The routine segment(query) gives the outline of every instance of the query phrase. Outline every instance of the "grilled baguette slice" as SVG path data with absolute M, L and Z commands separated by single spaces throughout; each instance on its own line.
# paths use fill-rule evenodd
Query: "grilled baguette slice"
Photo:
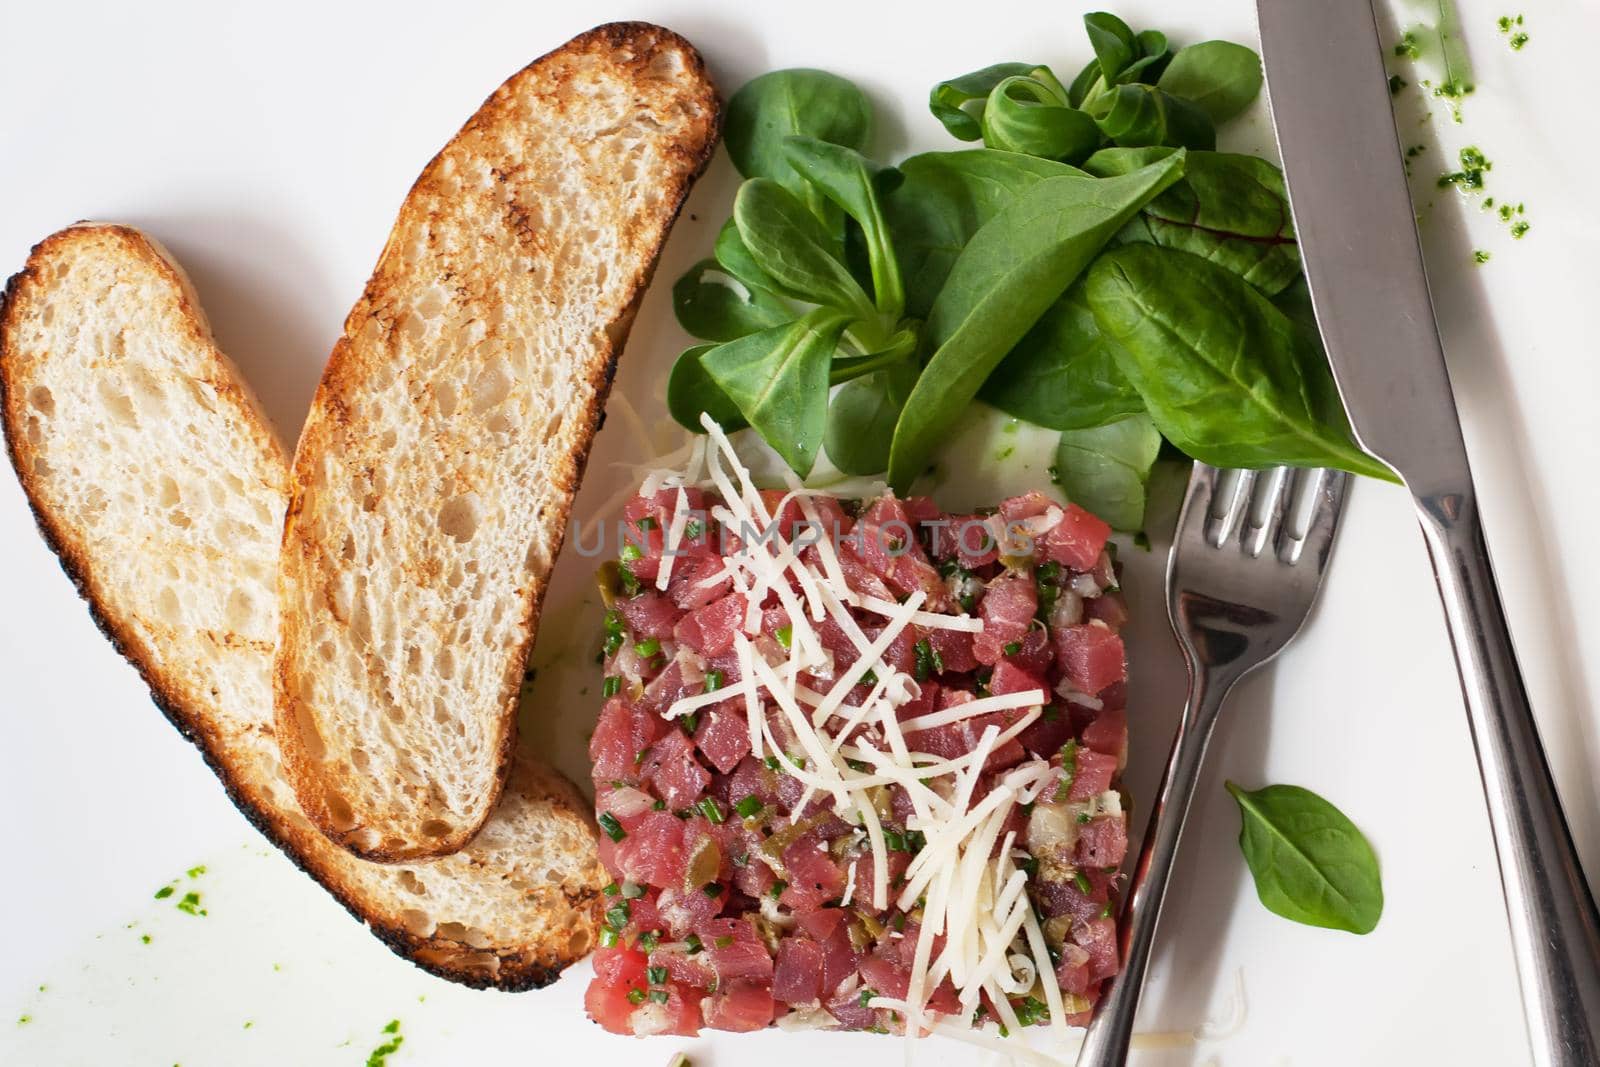
M 494 808 L 513 747 L 517 696 L 548 580 L 621 348 L 669 227 L 715 146 L 721 105 L 697 52 L 678 35 L 645 23 L 619 23 L 588 31 L 509 78 L 426 167 L 404 203 L 378 264 L 333 350 L 296 452 L 280 579 L 281 632 L 275 673 L 277 722 L 287 767 L 305 813 L 328 835 L 365 859 L 391 861 L 450 854 L 468 843 Z
M 272 724 L 271 667 L 277 624 L 275 580 L 288 477 L 284 452 L 233 365 L 216 348 L 194 294 L 176 265 L 141 232 L 115 225 L 79 225 L 41 241 L 0 302 L 0 406 L 9 453 L 44 535 L 106 634 L 146 679 L 159 705 L 179 731 L 195 743 L 248 819 L 397 952 L 438 975 L 470 984 L 517 988 L 543 984 L 591 947 L 597 928 L 597 903 L 603 878 L 584 805 L 561 778 L 519 758 L 500 804 L 470 848 L 452 857 L 411 865 L 377 865 L 358 859 L 328 840 L 303 817 L 280 765 Z

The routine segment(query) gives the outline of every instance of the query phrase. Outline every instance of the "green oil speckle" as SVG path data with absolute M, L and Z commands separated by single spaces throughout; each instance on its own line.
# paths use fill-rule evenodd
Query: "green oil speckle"
M 1473 252 L 1473 258 L 1475 263 L 1481 265 L 1490 261 L 1491 257 L 1491 252 L 1480 249 Z
M 204 916 L 209 913 L 201 905 L 201 895 L 197 892 L 187 892 L 176 906 L 178 910 L 190 915 L 199 916 Z
M 1476 146 L 1468 146 L 1459 151 L 1460 170 L 1441 175 L 1436 184 L 1441 188 L 1455 187 L 1459 190 L 1470 193 L 1480 191 L 1484 186 L 1486 175 L 1494 166 Z
M 27 1025 L 33 1021 L 33 1017 L 27 1014 L 23 1014 L 18 1019 L 17 1025 L 22 1026 Z
M 205 865 L 197 865 L 190 868 L 185 872 L 187 877 L 191 879 L 195 879 L 206 873 L 207 869 Z
M 1514 16 L 1502 16 L 1496 21 L 1502 35 L 1506 36 L 1509 47 L 1514 51 L 1521 51 L 1529 41 L 1529 35 L 1522 29 L 1524 18 L 1521 14 Z
M 173 895 L 175 888 L 171 885 L 167 885 L 162 887 L 155 892 L 154 899 L 160 900 L 165 899 Z
M 140 935 L 142 944 L 148 945 L 152 943 L 152 936 L 148 934 Z
M 1512 225 L 1510 229 L 1511 236 L 1515 239 L 1521 239 L 1528 231 L 1531 227 L 1531 224 L 1523 220 L 1519 220 Z
M 1415 31 L 1406 31 L 1394 47 L 1393 52 L 1395 56 L 1414 60 L 1421 57 L 1421 47 Z

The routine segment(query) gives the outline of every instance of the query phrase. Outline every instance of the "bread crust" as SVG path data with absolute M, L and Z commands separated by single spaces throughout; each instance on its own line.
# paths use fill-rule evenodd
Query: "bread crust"
M 397 280 L 407 281 L 403 241 L 426 228 L 425 203 L 435 201 L 446 182 L 446 160 L 463 140 L 509 123 L 516 93 L 546 77 L 554 82 L 540 91 L 559 107 L 578 106 L 560 64 L 574 56 L 600 56 L 623 67 L 644 92 L 667 92 L 650 80 L 652 63 L 664 53 L 674 53 L 687 67 L 673 91 L 695 106 L 699 117 L 663 148 L 672 161 L 655 214 L 632 219 L 627 229 L 641 266 L 627 281 L 615 315 L 596 332 L 597 342 L 582 370 L 587 396 L 580 410 L 569 412 L 578 426 L 567 454 L 539 472 L 555 490 L 555 501 L 539 514 L 551 564 L 560 550 L 570 510 L 616 369 L 617 359 L 665 241 L 691 187 L 712 156 L 720 130 L 721 102 L 695 48 L 673 32 L 644 22 L 621 22 L 594 28 L 528 65 L 496 90 L 413 184 L 372 276 L 348 318 L 316 393 L 297 451 L 284 533 L 280 596 L 284 614 L 274 675 L 277 726 L 288 772 L 306 814 L 328 837 L 365 859 L 386 863 L 449 854 L 462 848 L 479 832 L 505 781 L 515 743 L 517 695 L 535 635 L 550 572 L 529 564 L 518 572 L 523 583 L 515 646 L 505 654 L 498 678 L 498 706 L 487 742 L 492 770 L 474 808 L 484 814 L 462 819 L 445 833 L 424 834 L 420 811 L 385 812 L 383 826 L 373 826 L 375 812 L 335 811 L 331 798 L 356 775 L 327 765 L 313 753 L 307 730 L 318 730 L 335 710 L 312 707 L 302 694 L 303 666 L 311 661 L 306 622 L 295 609 L 296 595 L 331 605 L 336 597 L 327 578 L 336 549 L 317 529 L 333 525 L 329 500 L 310 491 L 315 467 L 364 431 L 351 401 L 366 394 L 381 362 L 396 357 L 395 323 L 386 321 Z M 508 191 L 506 224 L 528 256 L 549 258 L 552 229 L 520 212 Z M 483 443 L 460 439 L 439 442 L 442 449 L 470 452 Z M 367 340 L 374 327 L 388 333 L 376 344 Z M 408 576 L 406 580 L 421 585 L 434 576 Z M 498 173 L 494 179 L 502 185 L 515 184 Z
M 103 242 L 113 246 L 101 252 L 152 270 L 178 297 L 178 314 L 163 321 L 218 370 L 207 379 L 232 410 L 231 424 L 250 435 L 260 453 L 275 462 L 274 483 L 262 489 L 284 499 L 288 466 L 275 434 L 231 362 L 217 348 L 188 277 L 164 249 L 137 229 L 114 224 L 78 223 L 44 239 L 33 247 L 27 265 L 10 279 L 0 297 L 0 431 L 40 532 L 112 646 L 138 671 L 166 719 L 198 749 L 237 808 L 268 839 L 397 954 L 439 977 L 474 987 L 522 990 L 547 985 L 568 965 L 586 953 L 598 931 L 603 872 L 593 851 L 593 832 L 586 805 L 567 781 L 521 757 L 516 758 L 507 797 L 541 810 L 541 818 L 561 823 L 570 837 L 584 841 L 589 852 L 577 864 L 582 873 L 531 906 L 566 912 L 559 936 L 474 944 L 445 934 L 439 924 L 426 933 L 409 926 L 388 882 L 400 868 L 374 867 L 338 848 L 292 810 L 292 794 L 285 788 L 276 804 L 267 778 L 275 742 L 265 698 L 256 722 L 235 732 L 184 688 L 184 680 L 165 673 L 135 627 L 118 613 L 95 575 L 94 559 L 82 536 L 52 511 L 34 468 L 38 450 L 28 442 L 24 409 L 28 354 L 15 343 L 20 320 L 30 302 L 51 292 L 45 267 L 75 244 Z M 469 849 L 445 876 L 461 884 L 481 876 L 485 896 L 502 872 Z M 248 645 L 265 659 L 272 650 Z M 427 864 L 410 869 L 429 876 Z

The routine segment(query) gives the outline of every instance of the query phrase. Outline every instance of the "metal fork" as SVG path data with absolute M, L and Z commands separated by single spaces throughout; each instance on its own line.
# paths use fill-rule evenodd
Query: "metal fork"
M 1186 816 L 1197 786 L 1205 752 L 1226 695 L 1243 676 L 1276 656 L 1301 629 L 1321 585 L 1343 505 L 1348 475 L 1337 471 L 1279 469 L 1228 473 L 1196 462 L 1185 495 L 1169 559 L 1166 588 L 1170 620 L 1186 658 L 1190 681 L 1186 706 L 1152 810 L 1124 909 L 1120 941 L 1123 968 L 1099 1003 L 1076 1062 L 1079 1067 L 1119 1067 L 1126 1062 L 1138 1002 Z M 1307 512 L 1303 530 L 1295 517 Z

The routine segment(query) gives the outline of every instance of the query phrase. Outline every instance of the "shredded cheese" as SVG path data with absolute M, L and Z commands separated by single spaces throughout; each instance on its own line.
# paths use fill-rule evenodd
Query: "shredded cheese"
M 873 908 L 921 909 L 907 994 L 903 999 L 873 997 L 868 1004 L 903 1014 L 907 1034 L 944 1033 L 991 1048 L 998 1044 L 988 1033 L 965 1030 L 928 1012 L 928 1000 L 948 979 L 967 1013 L 987 999 L 1001 1023 L 1015 1032 L 1020 1024 L 1008 998 L 1042 985 L 1055 1028 L 1065 1035 L 1064 1004 L 1043 934 L 1026 891 L 1028 874 L 1018 865 L 1017 832 L 1006 829 L 1019 805 L 1029 804 L 1053 777 L 1047 762 L 1034 758 L 1006 771 L 975 801 L 989 758 L 1037 721 L 1050 694 L 1040 690 L 983 697 L 900 721 L 900 708 L 922 696 L 922 686 L 885 659 L 910 628 L 979 633 L 982 619 L 923 610 L 927 594 L 917 590 L 900 603 L 851 589 L 836 544 L 811 491 L 786 472 L 787 492 L 770 507 L 726 435 L 708 416 L 684 471 L 651 473 L 651 490 L 677 489 L 656 588 L 666 591 L 673 576 L 672 559 L 685 537 L 691 487 L 718 495 L 710 517 L 738 536 L 739 544 L 716 573 L 695 582 L 701 589 L 727 585 L 747 598 L 732 638 L 740 679 L 713 692 L 683 696 L 665 711 L 676 719 L 710 705 L 743 700 L 753 756 L 769 755 L 805 789 L 790 818 L 796 823 L 820 798 L 853 825 L 871 857 L 870 887 L 858 862 L 848 866 L 842 904 L 870 896 Z M 902 787 L 913 808 L 906 828 L 926 837 L 897 891 L 889 887 L 889 844 L 873 791 L 884 786 Z M 987 724 L 973 749 L 950 758 L 916 750 L 906 738 L 998 712 L 1021 712 L 1010 725 Z M 765 606 L 774 599 L 789 616 L 782 642 L 762 633 Z M 773 522 L 793 504 L 809 526 L 791 540 Z M 1058 509 L 1032 520 L 1028 530 L 1046 530 L 1060 519 Z M 855 610 L 877 616 L 870 635 L 856 618 Z M 860 703 L 848 703 L 864 679 L 870 682 Z M 1002 1047 L 1024 1053 L 1013 1040 Z

